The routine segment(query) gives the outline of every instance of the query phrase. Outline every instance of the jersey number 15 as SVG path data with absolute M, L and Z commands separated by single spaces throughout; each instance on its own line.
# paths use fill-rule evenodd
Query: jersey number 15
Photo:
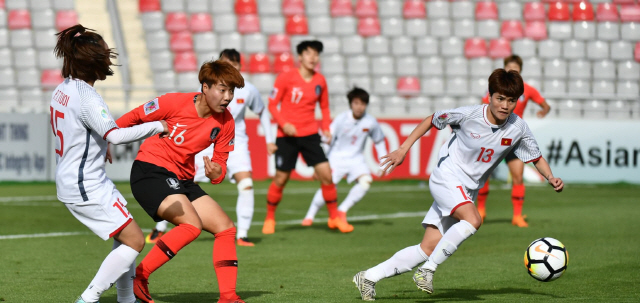
M 50 120 L 52 128 L 52 130 L 55 136 L 59 138 L 60 142 L 60 150 L 56 149 L 55 151 L 58 155 L 62 157 L 63 153 L 64 141 L 62 132 L 58 129 L 58 119 L 64 119 L 64 113 L 59 111 L 56 111 L 51 105 L 50 107 Z

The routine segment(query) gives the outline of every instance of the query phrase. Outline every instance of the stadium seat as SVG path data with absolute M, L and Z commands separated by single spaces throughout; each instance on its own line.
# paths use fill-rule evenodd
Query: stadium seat
M 574 80 L 570 80 L 568 84 L 568 91 L 569 97 L 574 98 L 585 98 L 590 96 L 591 94 L 591 84 L 589 80 L 580 79 L 576 79 Z
M 241 52 L 244 50 L 242 42 L 242 35 L 241 35 L 236 32 L 232 33 L 224 34 L 219 35 L 219 48 L 221 49 L 225 49 L 230 48 L 235 49 Z
M 189 72 L 176 73 L 176 82 L 177 90 L 181 92 L 192 92 L 196 89 L 194 89 L 194 84 L 200 83 L 198 81 L 198 73 L 194 71 L 191 71 Z
M 161 10 L 160 1 L 161 0 L 138 0 L 138 4 L 139 12 L 142 13 L 159 11 Z
M 403 29 L 404 25 L 404 21 L 402 19 L 398 18 L 384 18 L 386 19 L 381 19 L 381 31 L 382 35 L 387 36 L 403 36 L 404 31 Z
M 543 67 L 544 71 L 544 79 L 563 79 L 567 77 L 567 65 L 564 60 L 556 59 L 552 59 L 550 60 L 546 60 Z
M 354 35 L 356 36 L 347 36 L 343 37 L 341 42 L 342 44 L 342 53 L 346 55 L 351 55 L 362 54 L 364 51 L 364 41 L 362 37 L 360 36 Z
M 594 22 L 584 21 L 573 22 L 573 35 L 575 39 L 582 40 L 591 40 L 596 39 L 596 25 Z
M 640 22 L 640 4 L 635 3 L 637 4 L 622 5 L 620 9 L 620 18 L 622 22 Z
M 593 82 L 593 91 L 592 95 L 597 98 L 603 98 L 605 99 L 610 98 L 614 98 L 615 96 L 615 87 L 616 89 L 614 82 L 611 80 L 598 80 Z
M 583 118 L 588 119 L 605 119 L 607 113 L 606 110 L 606 104 L 601 100 L 589 100 L 584 102 L 583 107 Z
M 509 40 L 505 39 L 494 39 L 490 41 L 488 54 L 490 57 L 495 59 L 504 58 L 511 55 L 512 53 L 511 45 Z
M 428 96 L 440 96 L 444 94 L 444 82 L 442 77 L 431 77 L 427 78 L 423 77 L 421 81 L 421 85 L 422 93 Z
M 553 40 L 546 40 L 538 42 L 538 54 L 540 58 L 545 59 L 552 59 L 557 58 L 561 56 L 561 44 L 559 41 Z
M 367 91 L 372 91 L 372 83 L 371 79 L 368 75 L 366 76 L 355 76 L 349 77 L 348 81 L 345 83 L 347 83 L 347 87 L 350 87 L 357 86 Z M 371 103 L 371 98 L 370 100 L 370 105 Z M 395 85 L 393 88 L 395 89 Z
M 36 67 L 36 51 L 32 48 L 28 48 L 26 49 L 17 49 L 13 50 L 13 66 L 18 69 L 32 68 Z
M 191 33 L 187 31 L 172 33 L 170 37 L 170 49 L 175 52 L 189 51 L 193 50 L 193 41 Z
M 155 72 L 160 71 L 173 70 L 173 54 L 169 51 L 163 51 L 149 52 L 149 61 L 151 70 Z
M 395 68 L 394 61 L 393 57 L 389 56 L 376 56 L 371 59 L 371 71 L 374 76 L 393 75 L 395 72 Z
M 543 3 L 541 2 L 527 2 L 524 7 L 523 14 L 524 20 L 528 22 L 533 21 L 542 21 L 546 20 L 546 16 L 545 7 Z
M 373 80 L 373 85 L 372 89 L 373 93 L 379 96 L 390 96 L 396 94 L 396 81 L 395 77 L 385 76 L 375 77 Z
M 445 38 L 441 39 L 440 50 L 440 54 L 445 57 L 451 57 L 464 56 L 464 45 L 462 39 L 455 37 L 451 37 L 449 38 Z
M 536 42 L 530 39 L 524 39 L 514 40 L 512 43 L 512 49 L 514 54 L 517 54 L 523 58 L 527 58 L 531 57 L 536 56 Z
M 396 96 L 392 96 L 384 99 L 383 105 L 384 111 L 385 116 L 405 117 L 407 113 L 408 102 L 407 102 L 406 98 Z
M 612 80 L 616 78 L 616 66 L 612 61 L 608 60 L 601 60 L 593 63 L 593 78 L 595 79 Z
M 236 32 L 238 23 L 237 18 L 235 14 L 220 14 L 222 15 L 216 15 L 213 19 L 215 32 L 224 33 Z
M 303 41 L 308 40 L 313 40 L 316 38 L 315 37 L 307 35 L 290 35 L 291 47 L 292 45 L 291 52 L 292 54 L 296 54 L 297 56 L 297 45 Z
M 545 79 L 543 83 L 543 95 L 550 97 L 565 97 L 566 93 L 566 84 L 564 80 L 554 79 Z
M 274 35 L 270 35 L 268 39 L 268 52 L 273 54 L 286 53 L 290 52 L 291 48 L 291 44 L 289 36 L 284 34 L 276 34 Z M 246 50 L 249 52 L 251 51 Z
M 284 32 L 285 25 L 285 21 L 283 17 L 279 16 L 270 16 L 266 17 L 260 17 L 260 26 L 262 33 L 267 35 L 274 34 L 280 34 Z M 329 29 L 330 31 L 330 26 Z
M 344 75 L 340 74 L 335 74 L 337 75 L 332 75 L 328 77 L 327 78 L 327 85 L 330 89 L 330 93 L 340 95 L 342 96 L 346 95 L 347 91 L 347 80 Z
M 428 19 L 432 19 L 449 18 L 450 5 L 448 1 L 428 1 L 425 9 Z M 426 17 L 421 17 L 424 18 Z
M 531 78 L 540 78 L 542 75 L 542 64 L 538 58 L 536 57 L 533 57 L 529 58 L 524 58 L 523 61 L 522 75 L 524 79 L 527 79 L 528 84 L 531 84 Z
M 429 56 L 438 55 L 439 51 L 439 41 L 433 37 L 425 36 L 424 37 L 416 39 L 416 54 L 419 56 Z M 637 60 L 640 60 L 640 46 L 636 46 L 636 53 L 639 55 L 636 55 Z
M 502 38 L 513 40 L 516 39 L 520 39 L 524 37 L 524 30 L 522 25 L 520 21 L 516 20 L 508 20 L 503 22 L 501 26 L 500 34 Z
M 383 0 L 378 2 L 379 12 L 379 16 L 382 20 L 382 18 L 401 18 L 403 15 L 403 4 L 401 1 L 391 0 Z
M 522 7 L 521 3 L 514 1 L 508 1 L 504 2 L 499 2 L 499 20 L 522 20 Z
M 569 78 L 574 79 L 587 79 L 587 80 L 591 78 L 591 62 L 583 59 L 578 60 L 570 61 L 568 70 L 569 72 Z
M 329 0 L 307 0 L 306 3 L 306 15 L 311 16 L 329 16 Z
M 486 95 L 488 90 L 488 77 L 486 77 L 486 72 L 485 75 L 478 77 L 473 78 L 470 80 L 471 82 L 469 85 L 470 94 L 474 96 L 476 100 L 476 104 L 478 104 L 480 99 Z
M 604 22 L 607 21 L 615 22 L 619 21 L 619 16 L 617 6 L 611 3 L 598 3 L 596 11 L 596 20 L 600 22 Z
M 40 83 L 43 88 L 54 88 L 58 86 L 64 79 L 63 79 L 59 69 L 50 69 L 46 70 L 42 70 L 40 78 Z
M 597 26 L 597 31 L 598 39 L 600 40 L 609 41 L 613 41 L 621 39 L 619 35 L 620 31 L 619 24 L 616 22 L 599 22 Z
M 376 36 L 372 37 L 366 38 L 366 49 L 368 54 L 371 55 L 381 55 L 388 54 L 389 52 L 389 42 L 387 38 L 382 36 Z
M 351 17 L 340 17 L 338 18 L 333 18 L 333 30 L 336 35 L 344 36 L 345 35 L 353 35 L 357 33 L 357 22 L 355 18 Z
M 246 14 L 244 15 L 239 15 L 237 18 L 237 31 L 242 34 L 260 33 L 260 21 L 258 15 L 254 14 Z M 286 25 L 289 26 L 289 24 Z M 305 25 L 306 27 L 306 22 Z
M 308 26 L 306 17 L 303 15 L 293 15 L 295 16 L 291 16 L 287 17 L 287 19 L 285 27 L 287 34 L 294 35 L 304 35 L 308 34 Z
M 590 2 L 586 1 L 585 1 L 580 2 L 573 5 L 572 18 L 574 22 L 581 21 L 593 21 L 594 19 L 594 10 L 593 6 Z
M 562 118 L 572 119 L 577 118 L 582 118 L 582 103 L 578 101 L 564 98 L 561 98 L 562 101 L 558 101 L 557 106 L 559 114 Z M 557 102 L 554 100 L 548 100 L 551 104 Z
M 234 8 L 236 15 L 255 14 L 259 13 L 258 12 L 256 0 L 236 0 Z M 214 9 L 215 11 L 215 7 L 214 5 Z
M 618 61 L 623 60 L 633 60 L 633 45 L 628 41 L 624 41 L 620 41 L 610 42 L 610 49 L 611 59 Z
M 271 72 L 271 65 L 269 57 L 265 54 L 260 53 L 258 54 L 252 54 L 250 57 L 249 68 L 249 72 L 252 73 L 267 73 Z
M 14 88 L 15 86 L 15 73 L 13 68 L 2 68 L 4 69 L 0 69 L 0 87 L 9 87 Z M 61 81 L 54 84 L 57 86 Z M 57 70 L 58 75 L 59 74 L 59 70 Z
M 231 14 L 235 15 L 235 0 L 210 0 L 211 2 L 211 11 L 214 16 L 223 15 Z
M 475 19 L 475 7 L 473 1 L 452 1 L 451 4 L 451 17 L 454 19 Z
M 500 36 L 500 23 L 496 20 L 484 20 L 482 21 L 477 21 L 476 23 L 478 36 L 484 38 L 488 39 L 492 39 L 499 38 Z
M 632 41 L 639 41 L 640 39 L 640 22 L 626 22 L 621 24 L 621 37 L 623 40 Z
M 473 77 L 485 77 L 491 73 L 493 69 L 493 64 L 491 60 L 485 57 L 476 58 L 469 60 L 469 64 L 470 74 Z
M 267 52 L 267 38 L 263 34 L 259 33 L 255 33 L 253 34 L 243 35 L 243 47 L 244 45 L 243 51 L 249 53 L 262 53 Z M 286 52 L 290 51 L 288 47 L 285 51 Z
M 163 31 L 147 32 L 145 38 L 148 50 L 151 51 L 160 50 L 164 50 L 169 49 L 169 36 L 166 31 L 162 30 Z
M 456 101 L 456 105 L 457 107 L 470 106 L 479 104 L 479 103 L 480 98 L 478 97 L 484 95 L 482 94 L 476 94 L 476 96 L 470 96 L 458 98 Z M 485 89 L 486 91 L 486 86 Z
M 556 21 L 554 22 L 548 22 L 548 34 L 550 39 L 563 40 L 572 39 L 572 34 L 573 22 L 563 22 Z
M 303 0 L 282 0 L 282 14 L 286 16 L 298 15 L 304 15 L 305 13 L 305 5 Z
M 7 20 L 8 29 L 12 30 L 25 29 L 31 29 L 31 16 L 29 11 L 24 9 L 19 10 L 13 10 L 9 11 L 9 14 Z
M 427 16 L 426 6 L 422 0 L 406 0 L 402 8 L 403 13 L 403 17 L 406 19 L 418 18 L 423 19 Z M 429 2 L 430 4 L 435 2 Z
M 331 16 L 335 18 L 336 17 L 340 17 L 351 16 L 353 15 L 353 11 L 352 2 L 351 0 L 331 0 L 330 9 Z
M 161 8 L 165 13 L 172 12 L 184 12 L 184 1 L 182 0 L 161 0 Z
M 366 18 L 360 18 L 358 22 L 358 32 L 361 36 L 365 37 L 376 36 L 380 35 L 381 31 L 380 22 L 378 18 L 368 17 Z
M 452 96 L 465 96 L 469 94 L 469 85 L 467 77 L 455 77 L 453 78 L 448 78 L 446 81 L 446 89 L 445 91 L 447 95 Z
M 284 4 L 281 0 L 263 0 L 261 1 L 257 1 L 257 7 L 258 13 L 261 17 L 268 16 L 280 16 L 284 15 L 282 9 Z
M 5 28 L 0 28 L 0 48 L 4 48 L 9 46 L 9 33 L 7 29 Z M 54 44 L 55 46 L 55 43 Z
M 15 49 L 20 48 L 29 48 L 33 46 L 33 42 L 32 31 L 28 29 L 21 29 L 17 30 L 13 30 L 9 31 L 9 39 L 11 47 Z
M 208 61 L 215 60 L 219 58 L 219 51 L 215 50 L 213 51 L 197 52 L 196 54 L 198 63 L 201 64 Z M 241 69 L 244 69 L 244 66 L 241 65 Z M 171 65 L 172 61 L 170 61 Z
M 525 24 L 525 37 L 535 40 L 543 40 L 547 39 L 547 30 L 546 25 L 544 21 L 527 21 Z
M 423 19 L 410 19 L 404 21 L 405 32 L 407 36 L 416 38 L 426 36 L 428 32 L 427 20 Z M 449 31 L 449 28 L 441 28 L 444 30 Z
M 432 108 L 432 102 L 430 98 L 428 97 L 421 96 L 417 97 L 413 97 L 408 99 L 407 102 L 408 107 L 407 111 L 415 113 L 416 112 L 433 112 L 431 108 Z
M 587 45 L 587 57 L 591 60 L 609 59 L 609 46 L 607 42 L 599 41 L 595 40 L 597 41 L 589 41 Z
M 188 30 L 188 26 L 187 17 L 184 12 L 175 12 L 173 13 L 167 13 L 165 19 L 165 29 L 171 33 L 175 33 L 184 31 Z
M 434 76 L 435 77 L 444 76 L 444 67 L 442 58 L 438 56 L 432 56 L 430 57 L 421 59 L 421 75 L 424 77 Z
M 398 94 L 402 96 L 416 96 L 420 94 L 421 89 L 420 85 L 420 81 L 418 77 L 400 77 L 397 82 L 397 85 L 396 89 Z
M 451 23 L 449 19 L 438 19 L 434 20 L 429 20 L 429 29 L 431 36 L 440 38 L 451 37 Z M 407 31 L 410 27 L 411 26 L 407 26 Z
M 141 18 L 143 29 L 147 32 L 157 31 L 160 30 L 164 30 L 164 16 L 162 12 L 147 12 L 141 14 Z
M 640 42 L 638 42 L 635 44 L 634 57 L 636 62 L 640 62 Z
M 632 80 L 637 82 L 640 78 L 640 64 L 636 62 L 629 60 L 630 61 L 625 61 L 617 63 L 617 74 L 619 80 Z
M 328 36 L 332 35 L 332 22 L 330 17 L 326 16 L 317 16 L 308 18 L 308 23 L 309 33 L 312 35 L 324 35 Z
M 453 58 L 448 58 L 445 62 L 445 66 L 446 76 L 450 77 L 454 77 L 459 76 L 459 77 L 468 76 L 468 62 L 466 58 L 462 57 L 455 57 Z
M 204 52 L 212 52 L 218 50 L 218 46 L 217 37 L 213 32 L 203 32 L 201 33 L 197 33 L 193 34 L 194 47 L 194 51 L 199 52 L 197 53 Z M 152 63 L 156 61 L 151 60 Z
M 471 38 L 476 36 L 475 23 L 476 22 L 471 19 L 462 19 L 458 20 L 454 20 L 453 28 L 454 36 L 462 38 Z M 456 3 L 458 2 L 453 2 Z
M 357 0 L 355 6 L 355 16 L 359 18 L 375 17 L 376 19 L 378 16 L 378 12 L 377 1 L 373 0 Z
M 419 76 L 419 59 L 413 56 L 404 56 L 396 59 L 396 75 L 401 76 Z
M 19 104 L 19 97 L 18 90 L 12 87 L 10 88 L 0 88 L 0 95 L 2 98 L 3 105 L 0 109 L 0 112 L 9 113 L 14 112 L 20 108 Z M 0 74 L 2 72 L 0 69 Z M 0 83 L 0 87 L 2 86 Z
M 612 100 L 607 102 L 606 106 L 607 110 L 607 117 L 610 119 L 627 119 L 631 118 L 632 109 L 628 101 L 622 100 Z M 640 104 L 640 103 L 636 102 L 636 103 Z
M 292 55 L 289 53 L 282 53 L 275 55 L 273 67 L 273 74 L 279 74 L 284 72 L 288 72 L 290 70 L 295 68 L 295 66 Z M 327 59 L 323 61 L 322 70 L 324 74 L 328 64 Z
M 55 15 L 53 10 L 49 9 L 43 10 L 37 10 L 32 12 L 32 27 L 34 30 L 41 29 L 47 29 L 55 27 Z M 0 27 L 6 28 L 7 26 L 6 21 L 7 23 L 6 17 L 7 18 L 5 10 L 0 10 Z
M 335 36 L 330 36 L 332 37 L 324 37 L 322 38 L 323 46 L 323 54 L 333 54 L 340 53 L 342 48 L 341 47 L 341 43 L 340 38 Z
M 369 66 L 369 57 L 364 55 L 356 55 L 347 58 L 347 68 L 346 70 L 349 76 L 360 76 L 369 74 L 370 71 Z
M 585 56 L 585 46 L 583 41 L 575 40 L 569 40 L 563 42 L 563 57 L 569 59 L 577 59 L 584 58 Z
M 13 60 L 12 52 L 10 48 L 0 48 L 0 69 L 8 68 L 12 67 L 12 58 Z
M 558 1 L 549 5 L 549 9 L 547 15 L 549 21 L 569 21 L 570 19 L 569 4 L 565 2 Z
M 400 36 L 395 38 L 391 41 L 391 53 L 395 56 L 413 55 L 414 53 L 414 43 L 413 39 L 404 36 Z
M 152 74 L 153 76 L 154 89 L 160 94 L 175 91 L 176 81 L 176 73 L 172 70 L 162 72 L 155 72 Z
M 208 32 L 213 30 L 213 26 L 210 14 L 206 13 L 195 13 L 190 15 L 189 22 L 189 28 L 193 33 L 204 32 Z
M 457 101 L 456 99 L 451 97 L 445 96 L 444 97 L 440 96 L 441 97 L 437 97 L 432 101 L 433 105 L 434 111 L 449 109 L 454 108 L 457 106 Z
M 56 16 L 56 30 L 61 31 L 75 25 L 79 23 L 78 21 L 78 17 L 76 11 L 68 10 L 70 11 L 57 11 Z
M 209 12 L 209 8 L 208 6 L 210 1 L 208 0 L 188 0 L 190 1 L 186 1 L 186 12 L 191 13 L 207 13 Z
M 57 41 L 56 30 L 52 28 L 45 30 L 38 30 L 33 32 L 35 45 L 36 48 L 42 50 L 46 50 L 50 52 L 53 50 L 56 45 Z M 0 47 L 2 47 L 2 43 L 0 43 Z
M 175 72 L 177 73 L 193 71 L 198 71 L 198 63 L 197 58 L 194 52 L 190 51 L 183 51 L 181 52 L 177 52 L 174 54 L 173 67 Z
M 616 87 L 616 94 L 617 96 L 622 98 L 637 99 L 637 98 L 640 93 L 640 91 L 637 80 L 633 81 L 625 80 L 627 81 L 618 81 Z
M 475 16 L 476 20 L 498 20 L 498 8 L 496 2 L 490 1 L 480 1 L 476 3 Z
M 470 38 L 465 41 L 464 51 L 465 57 L 470 58 L 485 57 L 488 55 L 487 48 L 487 44 L 485 40 L 480 38 Z

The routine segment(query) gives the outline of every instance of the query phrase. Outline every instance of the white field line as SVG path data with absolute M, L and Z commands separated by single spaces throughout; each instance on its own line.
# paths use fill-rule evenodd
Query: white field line
M 386 219 L 409 218 L 424 217 L 427 212 L 397 212 L 399 213 L 385 214 L 378 214 L 359 216 L 350 216 L 348 221 L 353 222 L 372 220 Z M 40 238 L 61 237 L 83 235 L 93 235 L 89 232 L 55 232 L 53 233 L 21 234 L 15 235 L 0 235 L 0 240 L 35 238 Z M 288 220 L 284 221 L 277 221 L 277 225 L 296 225 L 301 224 L 302 220 Z M 315 218 L 313 223 L 326 223 L 328 218 Z M 264 223 L 260 221 L 258 222 L 252 222 L 252 226 L 259 226 Z M 150 229 L 143 229 L 144 232 L 150 232 Z

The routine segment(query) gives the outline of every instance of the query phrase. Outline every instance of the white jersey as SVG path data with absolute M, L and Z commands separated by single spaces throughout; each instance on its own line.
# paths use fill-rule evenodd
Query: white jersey
M 235 144 L 248 144 L 248 137 L 246 131 L 246 125 L 244 120 L 245 116 L 245 112 L 247 107 L 253 112 L 261 116 L 264 111 L 266 114 L 266 108 L 256 87 L 247 81 L 245 81 L 245 86 L 242 88 L 236 88 L 234 91 L 234 98 L 227 107 L 230 111 L 235 121 Z M 271 127 L 265 128 L 265 136 L 268 143 L 272 143 L 275 142 L 271 133 Z
M 433 115 L 432 125 L 441 130 L 450 124 L 452 130 L 452 134 L 448 142 L 443 145 L 439 153 L 440 158 L 437 169 L 442 169 L 441 165 L 449 169 L 457 176 L 464 186 L 472 190 L 480 188 L 493 170 L 505 157 L 512 150 L 519 159 L 526 163 L 537 160 L 542 156 L 537 143 L 526 123 L 515 114 L 511 114 L 502 125 L 491 124 L 486 117 L 489 106 L 485 104 L 438 111 Z
M 106 135 L 112 130 L 118 128 L 102 98 L 93 87 L 81 80 L 68 78 L 53 91 L 50 110 L 51 114 L 51 126 L 56 139 L 55 151 L 57 164 L 55 177 L 58 199 L 66 203 L 78 203 L 96 198 L 92 196 L 105 186 L 112 185 L 111 181 L 107 178 L 104 166 L 107 147 Z
M 366 113 L 359 119 L 354 119 L 351 109 L 336 116 L 330 126 L 330 130 L 333 137 L 331 142 L 331 147 L 328 154 L 330 158 L 339 159 L 351 159 L 363 155 L 366 139 L 367 137 L 371 137 L 377 148 L 379 143 L 384 143 L 384 135 L 377 120 L 372 116 Z M 383 156 L 386 152 L 378 155 Z M 378 150 L 378 154 L 383 151 Z

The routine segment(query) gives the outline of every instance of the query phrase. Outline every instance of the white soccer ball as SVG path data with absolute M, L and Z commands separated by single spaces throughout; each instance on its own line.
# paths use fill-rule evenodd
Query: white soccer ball
M 562 276 L 565 271 L 566 271 L 568 263 L 568 253 L 565 246 L 559 241 L 553 238 L 546 237 L 535 240 L 531 243 L 525 252 L 524 257 L 524 262 L 529 274 L 534 278 L 540 281 L 547 282 L 552 281 Z

